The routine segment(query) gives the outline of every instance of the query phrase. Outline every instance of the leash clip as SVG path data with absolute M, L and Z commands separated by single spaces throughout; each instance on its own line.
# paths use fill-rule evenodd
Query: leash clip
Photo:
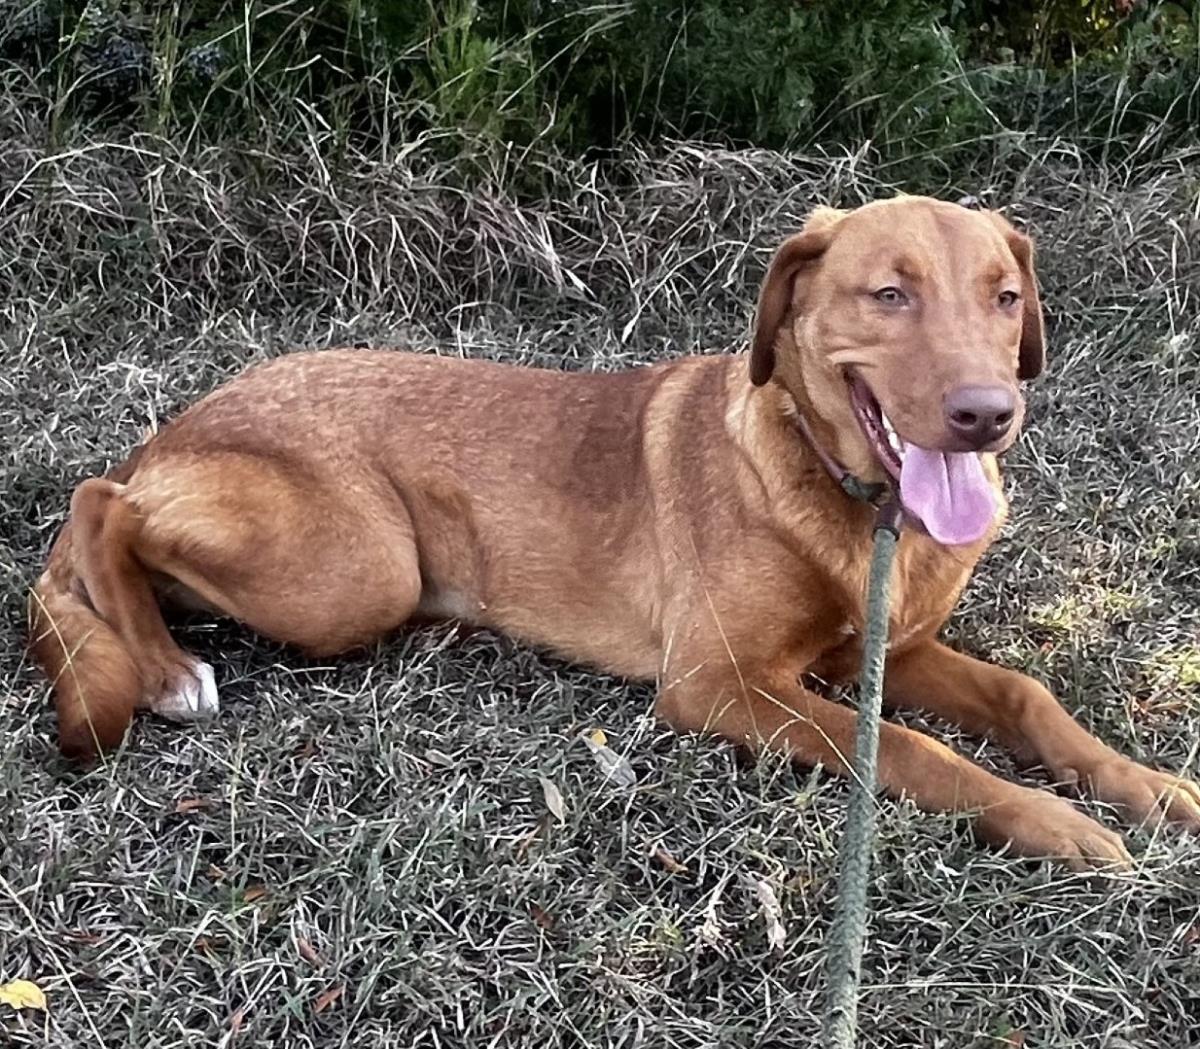
M 839 485 L 845 493 L 853 499 L 873 505 L 878 506 L 878 501 L 888 490 L 888 485 L 881 483 L 865 482 L 847 470 L 843 470 L 839 479 Z

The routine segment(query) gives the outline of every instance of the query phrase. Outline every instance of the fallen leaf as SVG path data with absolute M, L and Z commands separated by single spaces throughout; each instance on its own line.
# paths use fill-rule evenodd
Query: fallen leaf
M 210 864 L 206 873 L 209 878 L 219 882 L 224 880 L 227 876 L 225 871 L 215 865 Z
M 538 776 L 542 787 L 545 803 L 550 812 L 561 822 L 565 822 L 565 804 L 561 793 L 556 785 L 550 780 L 543 776 Z
M 1023 1049 L 1026 1043 L 1026 1032 L 1023 1030 L 1013 1030 L 1006 1035 L 1002 1040 L 1003 1044 L 1014 1049 Z
M 549 931 L 553 929 L 555 922 L 551 915 L 535 903 L 530 905 L 531 914 L 536 924 L 541 928 Z
M 104 941 L 104 937 L 100 935 L 88 933 L 79 929 L 78 931 L 66 931 L 62 934 L 64 938 L 72 942 L 92 946 L 98 945 Z
M 247 888 L 243 894 L 243 901 L 246 903 L 252 903 L 264 898 L 269 895 L 269 891 L 264 885 L 256 884 Z
M 689 869 L 677 860 L 665 849 L 660 845 L 656 845 L 651 851 L 651 856 L 668 872 L 672 874 L 684 874 L 689 873 Z
M 314 1014 L 320 1014 L 332 1006 L 342 997 L 345 992 L 345 986 L 340 984 L 323 991 L 314 1001 Z
M 607 739 L 602 730 L 597 730 L 590 735 L 585 734 L 581 738 L 592 754 L 597 763 L 605 773 L 605 777 L 619 786 L 627 788 L 636 785 L 636 774 L 627 759 L 613 751 L 606 743 L 598 741 Z
M 301 937 L 297 937 L 295 942 L 297 950 L 300 956 L 311 965 L 318 967 L 323 964 L 321 957 L 313 945 L 308 941 Z
M 294 758 L 305 759 L 310 758 L 316 754 L 317 748 L 313 741 L 307 740 L 293 751 Z
M 782 921 L 782 909 L 772 885 L 764 879 L 752 878 L 757 896 L 762 906 L 762 913 L 767 926 L 768 941 L 771 948 L 777 951 L 783 950 L 786 940 L 786 930 Z
M 705 907 L 704 920 L 698 931 L 699 942 L 719 949 L 725 941 L 722 924 L 718 915 L 718 909 L 727 878 L 723 878 L 714 889 Z
M 29 981 L 17 980 L 0 985 L 0 1002 L 7 1005 L 16 1010 L 30 1009 L 46 1011 L 47 1007 L 47 1000 L 42 990 L 35 984 Z
M 520 860 L 528 849 L 537 838 L 548 829 L 552 818 L 550 814 L 546 813 L 540 817 L 532 830 L 518 843 L 515 854 L 517 859 Z
M 229 1025 L 231 1034 L 236 1036 L 240 1031 L 243 1025 L 245 1017 L 245 1007 L 238 1009 L 232 1014 Z
M 176 814 L 185 814 L 206 807 L 210 804 L 209 800 L 204 798 L 181 799 L 176 805 L 174 810 Z

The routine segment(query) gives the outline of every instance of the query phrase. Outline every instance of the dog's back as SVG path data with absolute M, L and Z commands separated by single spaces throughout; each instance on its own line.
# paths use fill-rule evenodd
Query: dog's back
M 729 359 L 713 357 L 610 374 L 572 373 L 399 352 L 334 350 L 289 355 L 252 368 L 180 414 L 107 478 L 83 482 L 32 599 L 34 654 L 57 685 L 61 742 L 68 753 L 89 753 L 113 746 L 140 704 L 182 718 L 216 702 L 209 668 L 178 652 L 162 624 L 155 602 L 168 594 L 229 614 L 270 637 L 325 655 L 372 640 L 413 616 L 457 619 L 494 628 L 619 673 L 651 678 L 659 666 L 658 569 L 651 516 L 669 489 L 651 495 L 647 463 L 662 456 L 669 428 L 654 430 L 652 402 L 667 382 L 722 391 Z M 716 402 L 692 426 L 712 440 Z M 691 445 L 687 458 L 698 464 L 704 449 Z

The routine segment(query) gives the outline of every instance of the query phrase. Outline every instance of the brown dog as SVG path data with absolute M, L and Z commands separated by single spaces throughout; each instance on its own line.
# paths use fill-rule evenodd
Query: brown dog
M 909 522 L 897 553 L 886 687 L 889 704 L 918 706 L 1008 745 L 1064 783 L 1079 784 L 1139 820 L 1160 816 L 1200 830 L 1200 787 L 1131 762 L 1091 736 L 1033 679 L 951 652 L 934 638 L 1005 514 L 995 456 L 1013 444 L 1024 412 L 1017 382 L 1042 370 L 1043 330 L 1030 241 L 996 214 L 908 196 L 843 213 L 823 208 L 778 250 L 762 286 L 748 368 L 744 357 L 704 356 L 611 375 L 582 375 L 394 352 L 340 351 L 296 354 L 253 368 L 190 408 L 105 478 L 83 481 L 32 600 L 35 654 L 55 684 L 62 750 L 84 756 L 118 744 L 138 706 L 178 719 L 216 712 L 212 670 L 178 648 L 166 630 L 159 601 L 178 600 L 229 615 L 268 636 L 323 656 L 374 640 L 414 617 L 448 617 L 495 629 L 615 673 L 659 681 L 657 713 L 678 730 L 708 730 L 744 745 L 784 748 L 801 761 L 845 772 L 855 714 L 801 686 L 802 672 L 838 681 L 856 674 L 874 510 L 845 489 L 894 482 Z M 889 724 L 880 738 L 880 782 L 931 810 L 973 810 L 984 835 L 1025 855 L 1058 856 L 1075 865 L 1128 861 L 1122 839 L 1053 794 L 1000 780 L 924 735 Z

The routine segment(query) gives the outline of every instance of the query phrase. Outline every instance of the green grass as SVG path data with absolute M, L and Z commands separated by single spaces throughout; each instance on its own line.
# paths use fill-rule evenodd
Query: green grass
M 49 1015 L 0 1010 L 0 1046 L 15 1047 L 673 1047 L 815 1045 L 845 785 L 773 759 L 748 764 L 714 741 L 670 735 L 648 718 L 652 690 L 568 666 L 501 638 L 423 628 L 353 658 L 318 666 L 227 625 L 194 618 L 179 633 L 186 646 L 217 666 L 225 709 L 216 724 L 184 729 L 141 717 L 124 751 L 86 775 L 57 758 L 46 683 L 31 669 L 20 636 L 25 600 L 76 483 L 122 457 L 146 430 L 248 363 L 292 349 L 360 342 L 584 369 L 611 369 L 687 352 L 725 352 L 742 346 L 757 284 L 773 245 L 817 202 L 851 204 L 887 191 L 866 162 L 682 144 L 602 170 L 533 151 L 471 186 L 421 148 L 386 162 L 334 150 L 326 138 L 288 155 L 177 147 L 143 136 L 44 154 L 41 124 L 12 92 L 0 103 L 0 424 L 4 431 L 0 556 L 5 631 L 0 661 L 0 979 L 34 978 L 50 995 Z M 946 630 L 955 645 L 1036 673 L 1093 729 L 1131 755 L 1196 774 L 1200 721 L 1194 665 L 1200 618 L 1200 529 L 1196 512 L 1200 255 L 1194 156 L 1134 169 L 1088 167 L 1060 149 L 944 191 L 991 191 L 1038 235 L 1051 336 L 1050 372 L 1033 388 L 1030 423 L 1008 466 L 1014 516 Z M 1000 856 L 973 842 L 965 823 L 882 802 L 861 1020 L 865 1046 L 999 1047 L 1098 1047 L 1195 1046 L 1200 1004 L 1200 846 L 1165 830 L 1131 834 L 1139 868 L 1128 878 L 1095 881 Z M 639 776 L 632 791 L 609 787 L 579 735 L 600 726 Z M 754 880 L 774 886 L 788 933 L 782 951 L 771 950 Z M 1004 775 L 1019 775 L 998 749 L 910 717 Z M 521 199 L 509 187 L 532 168 L 549 193 Z M 540 776 L 565 797 L 564 821 L 548 816 Z M 673 874 L 650 854 L 659 847 L 688 868 Z M 1046 620 L 1046 608 L 1085 612 Z

